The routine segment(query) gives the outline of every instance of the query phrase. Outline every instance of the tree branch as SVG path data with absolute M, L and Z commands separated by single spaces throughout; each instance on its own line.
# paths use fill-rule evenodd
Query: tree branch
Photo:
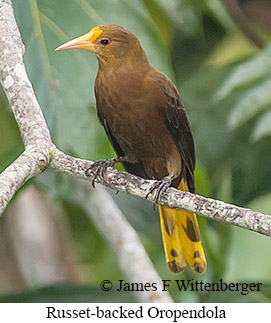
M 136 232 L 126 219 L 108 192 L 100 185 L 95 190 L 86 182 L 80 181 L 76 181 L 76 196 L 80 204 L 84 205 L 89 216 L 99 230 L 103 235 L 115 252 L 118 258 L 120 267 L 125 275 L 133 282 L 156 284 L 157 290 L 146 290 L 137 292 L 138 299 L 142 302 L 173 302 L 168 293 L 162 291 L 163 287 L 160 278 L 154 268 L 143 246 L 142 245 Z
M 217 200 L 200 196 L 192 193 L 180 191 L 174 188 L 169 188 L 161 197 L 158 203 L 176 209 L 180 209 L 196 213 L 201 216 L 222 222 L 233 224 L 237 226 L 269 236 L 271 236 L 271 216 L 233 205 Z M 143 198 L 144 199 L 155 181 L 144 179 L 126 172 L 119 171 L 113 168 L 109 168 L 104 174 L 104 178 L 97 178 L 98 182 L 113 189 Z M 61 152 L 55 148 L 52 154 L 54 157 L 49 165 L 59 171 L 71 174 L 87 180 L 91 180 L 94 173 L 91 167 L 93 162 L 72 157 Z M 149 201 L 154 202 L 154 193 L 148 196 Z
M 2 0 L 0 7 L 0 80 L 9 102 L 19 127 L 21 136 L 26 150 L 21 156 L 0 175 L 0 216 L 17 190 L 23 185 L 25 181 L 33 176 L 37 173 L 43 171 L 49 164 L 49 147 L 52 144 L 48 128 L 30 82 L 26 73 L 23 61 L 24 47 L 15 19 L 11 2 L 10 0 Z
M 0 175 L 0 215 L 3 214 L 5 208 L 18 189 L 30 178 L 39 172 L 44 171 L 53 159 L 52 167 L 70 173 L 74 172 L 76 177 L 83 177 L 87 169 L 91 166 L 92 162 L 82 160 L 66 155 L 58 150 L 52 142 L 48 128 L 28 77 L 23 62 L 23 46 L 18 28 L 14 17 L 12 5 L 10 0 L 3 0 L 0 6 L 0 80 L 8 98 L 13 112 L 18 124 L 25 147 L 25 151 Z M 95 197 L 92 201 L 93 206 L 86 202 L 87 210 L 95 208 L 99 216 L 99 221 L 94 216 L 95 222 L 100 230 L 108 239 L 113 246 L 118 256 L 122 268 L 131 282 L 135 281 L 144 282 L 155 282 L 160 288 L 156 291 L 142 293 L 138 295 L 141 301 L 156 302 L 172 302 L 170 295 L 166 292 L 162 292 L 161 280 L 156 272 L 135 231 L 125 219 L 109 195 L 103 192 L 103 197 L 100 191 L 95 192 Z M 84 194 L 79 189 L 77 194 L 81 193 L 81 198 L 87 201 L 86 190 Z M 115 223 L 119 225 L 110 227 L 107 223 Z M 110 212 L 107 211 L 110 204 Z M 58 165 L 59 161 L 63 164 Z
M 45 154 L 41 149 L 39 152 L 35 146 L 26 149 L 15 161 L 0 174 L 0 215 L 3 214 L 6 207 L 16 192 L 28 179 L 32 177 L 39 172 L 43 170 L 47 162 L 44 158 Z
M 32 85 L 28 78 L 23 60 L 24 50 L 24 46 L 15 19 L 11 2 L 10 0 L 2 0 L 0 7 L 0 75 L 1 83 L 9 101 L 20 130 L 23 142 L 26 147 L 32 145 L 37 146 L 39 145 L 47 147 L 51 142 L 50 134 L 38 102 L 34 93 Z
M 70 156 L 58 150 L 51 141 L 49 131 L 36 98 L 31 84 L 26 74 L 22 59 L 23 47 L 14 16 L 10 0 L 3 0 L 0 6 L 0 61 L 1 65 L 0 80 L 6 93 L 19 127 L 26 149 L 22 155 L 0 175 L 0 212 L 2 213 L 16 191 L 28 178 L 45 169 L 49 165 L 54 169 L 83 179 L 90 180 L 94 173 L 91 167 L 93 162 Z M 267 235 L 271 237 L 271 216 L 262 214 L 258 212 L 228 204 L 223 202 L 189 193 L 179 191 L 170 187 L 158 203 L 173 208 L 186 210 L 211 219 L 232 224 Z M 145 198 L 153 182 L 112 168 L 106 171 L 104 178 L 98 178 L 97 181 L 108 187 Z M 150 194 L 147 200 L 154 201 L 154 197 Z

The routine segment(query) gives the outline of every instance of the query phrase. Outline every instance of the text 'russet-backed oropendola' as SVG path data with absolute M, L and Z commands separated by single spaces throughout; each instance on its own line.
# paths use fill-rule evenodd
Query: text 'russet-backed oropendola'
M 159 180 L 155 186 L 157 199 L 167 187 L 172 186 L 180 190 L 195 192 L 194 178 L 195 160 L 194 144 L 190 126 L 185 110 L 177 90 L 171 81 L 163 74 L 151 67 L 140 43 L 136 36 L 122 27 L 115 25 L 102 25 L 92 29 L 86 34 L 68 42 L 56 49 L 83 49 L 88 50 L 95 54 L 99 63 L 99 68 L 95 83 L 95 92 L 98 116 L 118 157 L 103 163 L 97 162 L 102 168 L 120 161 L 127 172 L 149 179 Z M 206 261 L 201 241 L 196 215 L 185 211 L 175 210 L 159 205 L 162 236 L 164 245 L 166 260 L 170 270 L 174 273 L 182 272 L 187 264 L 198 273 L 204 273 L 206 269 Z

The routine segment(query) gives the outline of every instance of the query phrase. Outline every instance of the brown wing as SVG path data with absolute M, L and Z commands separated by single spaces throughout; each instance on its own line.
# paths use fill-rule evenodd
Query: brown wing
M 187 181 L 190 192 L 195 192 L 194 176 L 195 162 L 195 154 L 194 143 L 193 139 L 190 125 L 183 105 L 180 97 L 174 85 L 167 77 L 160 73 L 156 73 L 154 77 L 159 83 L 165 98 L 162 105 L 165 105 L 165 101 L 167 106 L 161 106 L 161 112 L 165 123 L 179 151 L 183 161 L 184 165 L 181 176 Z

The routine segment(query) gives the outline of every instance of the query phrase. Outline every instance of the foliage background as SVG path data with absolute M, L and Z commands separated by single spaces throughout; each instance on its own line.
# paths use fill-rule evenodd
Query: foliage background
M 271 48 L 269 43 L 271 27 L 271 1 L 260 0 L 240 2 L 250 24 L 265 45 L 262 49 L 257 48 L 237 27 L 221 0 L 188 1 L 184 0 L 131 0 L 13 0 L 15 15 L 26 47 L 25 64 L 52 135 L 53 140 L 61 150 L 78 157 L 94 160 L 112 157 L 114 153 L 96 117 L 93 87 L 97 66 L 96 58 L 88 52 L 81 51 L 55 52 L 55 48 L 66 41 L 82 34 L 98 24 L 115 23 L 124 26 L 139 37 L 152 65 L 170 77 L 178 87 L 192 125 L 196 145 L 197 161 L 196 177 L 197 193 L 263 212 L 271 214 L 271 172 L 270 168 L 271 152 Z M 103 302 L 136 300 L 134 293 L 101 292 L 98 285 L 102 279 L 111 279 L 113 283 L 125 278 L 119 268 L 114 254 L 111 248 L 89 220 L 83 205 L 78 205 L 74 199 L 73 183 L 70 177 L 47 171 L 29 182 L 20 190 L 0 221 L 0 301 L 99 301 Z M 178 276 L 171 275 L 165 264 L 157 213 L 147 201 L 120 194 L 116 196 L 110 192 L 118 205 L 138 233 L 160 276 L 164 279 L 198 279 L 208 282 L 216 281 L 221 278 L 228 282 L 263 282 L 262 291 L 244 296 L 239 293 L 181 293 L 175 288 L 169 289 L 176 302 L 271 302 L 271 277 L 270 238 L 225 224 L 200 219 L 201 230 L 208 261 L 207 275 L 199 276 L 188 270 Z M 0 172 L 6 167 L 24 150 L 17 127 L 3 92 L 0 91 Z M 60 250 L 56 258 L 45 257 L 42 249 L 50 250 L 50 241 L 54 241 Z M 46 231 L 50 236 L 40 245 L 45 228 L 58 228 Z M 60 261 L 59 253 L 64 255 Z

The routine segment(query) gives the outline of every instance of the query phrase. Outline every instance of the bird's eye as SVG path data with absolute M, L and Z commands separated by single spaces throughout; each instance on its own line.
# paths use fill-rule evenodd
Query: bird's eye
M 108 45 L 110 42 L 110 40 L 106 38 L 103 39 L 99 42 L 103 45 Z

